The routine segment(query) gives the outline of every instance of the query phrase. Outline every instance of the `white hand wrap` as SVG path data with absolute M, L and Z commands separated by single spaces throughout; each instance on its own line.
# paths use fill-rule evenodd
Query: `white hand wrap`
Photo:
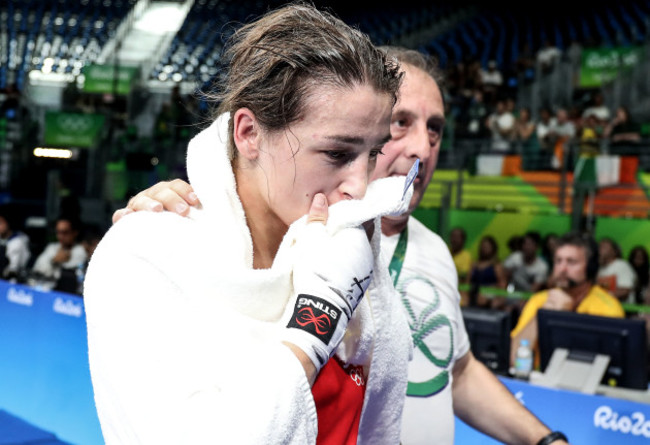
M 293 306 L 293 311 L 288 322 L 284 340 L 296 345 L 308 355 L 319 370 L 333 354 L 343 337 L 349 320 L 371 281 L 374 259 L 366 233 L 362 227 L 344 228 L 330 235 L 322 223 L 313 222 L 308 224 L 294 246 L 296 252 L 293 273 L 294 301 L 289 303 Z

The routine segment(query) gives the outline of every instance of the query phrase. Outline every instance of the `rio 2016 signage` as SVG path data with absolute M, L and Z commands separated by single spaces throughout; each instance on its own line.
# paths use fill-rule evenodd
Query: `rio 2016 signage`
M 614 47 L 612 48 L 588 49 L 583 49 L 581 58 L 580 77 L 579 83 L 580 87 L 598 87 L 607 82 L 617 77 L 620 70 L 630 68 L 636 65 L 640 62 L 642 55 L 642 47 Z
M 132 89 L 137 78 L 138 68 L 134 67 L 106 65 L 88 65 L 83 68 L 84 80 L 84 84 L 83 91 L 87 93 L 96 93 L 100 94 L 107 93 L 115 93 L 119 95 L 128 95 Z

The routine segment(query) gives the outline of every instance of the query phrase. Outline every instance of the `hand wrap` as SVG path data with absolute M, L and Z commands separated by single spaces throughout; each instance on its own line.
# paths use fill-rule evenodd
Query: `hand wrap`
M 289 304 L 294 307 L 283 339 L 297 346 L 307 354 L 319 370 L 333 354 L 343 337 L 352 314 L 371 282 L 374 260 L 371 248 L 365 230 L 361 227 L 343 228 L 331 236 L 322 223 L 313 222 L 308 224 L 294 246 L 296 250 L 293 278 L 294 295 Z

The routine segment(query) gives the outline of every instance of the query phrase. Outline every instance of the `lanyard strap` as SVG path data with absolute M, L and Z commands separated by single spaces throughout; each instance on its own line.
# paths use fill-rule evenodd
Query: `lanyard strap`
M 389 265 L 389 271 L 391 276 L 393 280 L 393 285 L 396 286 L 401 272 L 405 256 L 408 238 L 408 231 L 407 226 L 400 234 L 395 250 Z

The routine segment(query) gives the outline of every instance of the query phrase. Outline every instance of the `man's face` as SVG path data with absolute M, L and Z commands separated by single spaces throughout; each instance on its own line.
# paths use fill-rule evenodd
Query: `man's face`
M 458 251 L 462 249 L 464 242 L 464 240 L 463 235 L 461 231 L 457 229 L 453 229 L 450 233 L 450 244 L 451 248 L 455 251 Z
M 556 249 L 554 259 L 553 278 L 557 286 L 562 289 L 567 290 L 585 282 L 587 279 L 587 253 L 584 247 L 569 245 L 563 245 Z
M 537 252 L 537 244 L 532 238 L 528 237 L 524 237 L 522 245 L 522 252 L 524 256 L 524 257 L 529 258 L 535 257 Z
M 69 221 L 63 220 L 59 220 L 56 225 L 56 236 L 58 241 L 63 247 L 67 248 L 71 248 L 74 244 L 76 240 L 77 231 L 73 229 Z
M 420 158 L 420 171 L 414 182 L 414 192 L 407 213 L 397 218 L 406 218 L 419 204 L 434 172 L 438 157 L 444 124 L 444 107 L 441 92 L 433 78 L 423 71 L 407 64 L 402 64 L 405 75 L 404 80 L 399 92 L 399 98 L 393 110 L 391 118 L 391 139 L 383 148 L 383 155 L 378 156 L 372 180 L 390 176 L 407 175 L 416 159 Z
M 613 247 L 609 241 L 604 240 L 599 242 L 599 258 L 600 264 L 605 265 L 607 264 L 616 258 L 616 253 Z

